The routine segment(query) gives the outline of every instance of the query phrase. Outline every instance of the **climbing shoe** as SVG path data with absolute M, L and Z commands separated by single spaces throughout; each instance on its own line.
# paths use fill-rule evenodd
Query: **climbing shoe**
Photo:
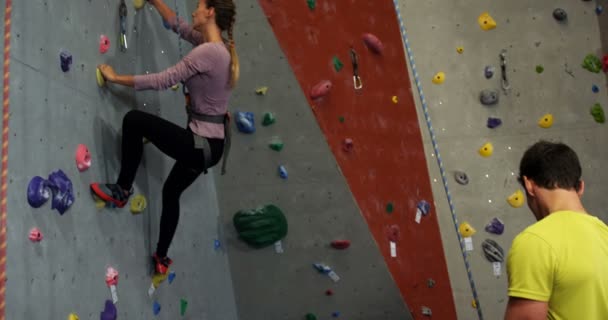
M 127 203 L 130 197 L 133 193 L 133 189 L 127 191 L 125 190 L 117 184 L 107 184 L 93 183 L 89 186 L 94 195 L 101 199 L 101 200 L 114 205 L 119 208 L 124 207 Z
M 160 258 L 156 253 L 153 255 L 153 259 L 155 268 L 155 273 L 161 274 L 165 274 L 169 271 L 169 267 L 172 263 L 172 261 L 169 257 L 165 257 L 167 256 Z

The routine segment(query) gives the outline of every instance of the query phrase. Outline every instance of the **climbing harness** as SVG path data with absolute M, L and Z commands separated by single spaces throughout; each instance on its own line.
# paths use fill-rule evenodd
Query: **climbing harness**
M 127 49 L 127 39 L 126 35 L 127 29 L 126 25 L 127 17 L 127 7 L 125 3 L 125 0 L 121 0 L 121 2 L 119 6 L 120 28 L 120 33 L 119 37 L 120 43 L 120 50 L 124 53 Z
M 478 320 L 483 320 L 483 316 L 481 307 L 469 261 L 469 257 L 465 249 L 465 245 L 463 237 L 459 233 L 458 219 L 452 197 L 448 187 L 448 183 L 445 170 L 442 159 L 440 155 L 437 141 L 430 117 L 425 97 L 422 88 L 419 75 L 414 61 L 414 57 L 411 49 L 399 7 L 399 0 L 393 0 L 398 19 L 403 40 L 409 60 L 410 65 L 415 81 L 420 98 L 425 119 L 430 135 L 432 144 L 436 157 L 435 157 L 439 167 L 444 188 L 447 198 L 452 218 L 458 239 L 468 278 L 473 297 L 474 305 L 478 315 Z
M 510 87 L 509 81 L 508 81 L 506 73 L 506 49 L 503 49 L 500 54 L 501 64 L 502 80 L 501 78 L 502 85 L 503 91 L 504 89 L 505 94 L 507 94 Z
M 221 115 L 211 115 L 199 113 L 192 107 L 191 103 L 190 94 L 186 88 L 185 81 L 181 81 L 182 87 L 182 91 L 185 101 L 185 107 L 188 117 L 186 127 L 193 120 L 220 124 L 224 124 L 224 150 L 222 158 L 221 176 L 226 173 L 226 166 L 231 144 L 231 129 L 230 122 L 231 116 L 229 112 Z M 208 139 L 192 132 L 194 140 L 194 147 L 197 149 L 202 149 L 204 158 L 203 173 L 207 174 L 212 159 L 211 148 Z M 183 55 L 181 43 L 181 36 L 179 27 L 174 29 L 178 36 L 178 44 L 180 59 L 182 59 Z M 179 14 L 177 0 L 175 0 L 175 6 L 176 20 L 179 24 Z
M 352 62 L 353 68 L 353 81 L 354 87 L 357 91 L 358 90 L 362 88 L 362 82 L 358 74 L 358 58 L 356 53 L 354 49 L 352 47 L 350 50 L 350 54 Z

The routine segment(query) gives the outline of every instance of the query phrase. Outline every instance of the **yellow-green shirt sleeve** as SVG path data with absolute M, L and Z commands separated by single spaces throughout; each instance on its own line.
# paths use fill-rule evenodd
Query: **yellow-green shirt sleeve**
M 507 258 L 507 270 L 509 286 L 508 291 L 508 296 L 522 298 L 539 301 L 549 301 L 553 287 L 556 265 L 555 255 L 552 247 L 543 239 L 535 234 L 524 231 L 515 238 L 513 242 Z

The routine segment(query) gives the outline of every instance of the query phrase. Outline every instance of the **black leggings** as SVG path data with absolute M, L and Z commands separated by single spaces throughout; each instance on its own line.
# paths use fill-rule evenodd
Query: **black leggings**
M 204 170 L 204 158 L 202 149 L 195 149 L 193 132 L 189 129 L 181 127 L 159 117 L 142 111 L 132 110 L 127 113 L 123 119 L 122 152 L 121 169 L 117 184 L 126 190 L 130 190 L 134 181 L 143 153 L 143 137 L 147 139 L 165 154 L 176 160 L 174 165 L 163 186 L 162 197 L 162 211 L 160 225 L 160 232 L 156 252 L 159 257 L 165 257 L 178 225 L 180 205 L 179 200 L 183 191 L 191 185 Z M 211 149 L 212 158 L 210 167 L 218 163 L 223 153 L 223 139 L 208 139 Z

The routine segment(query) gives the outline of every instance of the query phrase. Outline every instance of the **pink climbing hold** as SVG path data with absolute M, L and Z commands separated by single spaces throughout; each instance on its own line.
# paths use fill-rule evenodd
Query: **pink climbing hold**
M 323 80 L 314 86 L 311 91 L 310 94 L 311 99 L 317 99 L 327 95 L 332 87 L 332 85 L 331 81 L 327 80 Z
M 87 170 L 91 165 L 91 155 L 87 147 L 83 144 L 79 144 L 77 148 L 76 153 L 75 159 L 77 168 L 81 172 Z
M 33 242 L 39 242 L 43 239 L 43 235 L 42 234 L 38 228 L 32 228 L 29 233 L 29 239 Z
M 100 36 L 99 49 L 100 53 L 104 54 L 105 53 L 106 53 L 110 46 L 110 42 L 107 36 L 106 35 L 102 35 Z
M 362 37 L 365 44 L 371 51 L 377 54 L 382 54 L 382 53 L 384 49 L 383 43 L 380 41 L 378 37 L 370 33 L 364 33 Z
M 351 152 L 352 151 L 354 147 L 353 140 L 349 138 L 348 138 L 343 141 L 343 150 L 347 152 Z
M 118 273 L 114 268 L 110 267 L 108 267 L 106 273 L 106 284 L 109 286 L 116 286 L 118 281 Z

